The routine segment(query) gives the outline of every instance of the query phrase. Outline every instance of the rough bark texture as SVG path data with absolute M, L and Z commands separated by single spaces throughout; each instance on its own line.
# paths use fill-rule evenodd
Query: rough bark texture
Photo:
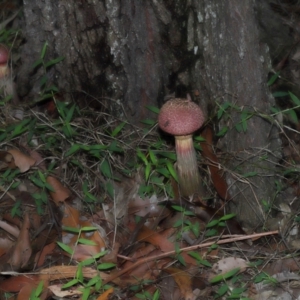
M 212 107 L 212 100 L 221 105 L 227 102 L 235 105 L 243 110 L 228 109 L 229 117 L 220 119 L 219 129 L 227 125 L 229 131 L 219 142 L 219 147 L 226 153 L 231 155 L 228 160 L 224 162 L 228 171 L 226 177 L 233 200 L 230 206 L 231 210 L 237 213 L 238 217 L 244 226 L 253 228 L 262 225 L 265 217 L 262 205 L 263 201 L 270 203 L 274 196 L 274 181 L 275 165 L 279 158 L 280 146 L 276 128 L 260 115 L 268 115 L 274 102 L 267 88 L 267 76 L 269 57 L 266 45 L 260 43 L 258 27 L 255 12 L 255 1 L 249 0 L 245 1 L 233 0 L 229 1 L 207 0 L 201 5 L 195 1 L 195 11 L 198 11 L 198 24 L 195 31 L 194 36 L 198 36 L 197 45 L 202 48 L 203 60 L 199 60 L 195 66 L 195 82 L 202 86 L 203 94 L 203 100 Z M 246 116 L 250 116 L 244 123 L 244 129 L 241 121 Z M 256 176 L 244 178 L 247 173 Z
M 175 91 L 177 97 L 186 96 L 186 92 L 200 91 L 200 96 L 197 100 L 210 118 L 221 105 L 228 102 L 253 113 L 244 123 L 244 132 L 238 132 L 235 126 L 240 123 L 242 113 L 232 109 L 229 118 L 222 118 L 218 127 L 228 126 L 228 133 L 218 143 L 224 153 L 228 153 L 232 156 L 224 163 L 228 171 L 226 175 L 233 201 L 231 207 L 247 227 L 255 227 L 263 223 L 264 215 L 261 204 L 264 199 L 268 203 L 273 196 L 274 184 L 274 165 L 277 161 L 279 145 L 276 128 L 269 123 L 257 113 L 268 114 L 274 102 L 267 89 L 268 50 L 266 46 L 260 42 L 254 0 L 187 0 L 154 0 L 150 1 L 132 0 L 83 0 L 79 1 L 57 0 L 34 1 L 24 0 L 25 30 L 26 41 L 22 53 L 22 68 L 18 74 L 19 94 L 30 99 L 39 91 L 38 79 L 42 74 L 42 69 L 35 75 L 30 68 L 37 59 L 44 43 L 49 42 L 48 60 L 63 55 L 65 60 L 46 73 L 50 82 L 56 84 L 66 99 L 74 99 L 79 102 L 96 99 L 106 111 L 117 116 L 124 116 L 133 123 L 137 124 L 150 115 L 145 105 L 160 105 L 166 93 Z M 250 178 L 242 177 L 249 172 L 257 172 L 257 175 Z
M 181 67 L 176 56 L 181 56 L 180 46 L 186 43 L 182 36 L 183 29 L 176 22 L 172 22 L 171 14 L 162 1 L 143 1 L 137 0 L 123 1 L 117 0 L 95 1 L 91 0 L 71 2 L 67 0 L 55 1 L 30 1 L 24 0 L 25 29 L 26 41 L 22 53 L 23 66 L 19 73 L 18 80 L 19 92 L 22 97 L 36 95 L 40 88 L 38 79 L 42 73 L 42 69 L 34 76 L 30 72 L 32 64 L 40 57 L 38 56 L 46 40 L 49 44 L 48 60 L 64 55 L 65 60 L 48 72 L 49 82 L 55 83 L 64 94 L 64 98 L 70 100 L 73 94 L 77 92 L 75 99 L 98 99 L 102 106 L 109 112 L 120 116 L 125 113 L 130 122 L 137 123 L 150 114 L 145 105 L 157 105 L 157 100 L 162 100 L 169 81 L 169 76 Z

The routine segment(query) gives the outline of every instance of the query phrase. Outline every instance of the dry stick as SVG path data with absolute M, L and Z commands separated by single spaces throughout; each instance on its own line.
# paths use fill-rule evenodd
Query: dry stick
M 216 242 L 209 242 L 201 244 L 191 246 L 183 248 L 180 249 L 180 252 L 196 250 L 201 248 L 208 247 L 214 244 L 219 244 L 217 245 L 223 244 L 250 239 L 260 238 L 260 237 L 278 234 L 279 232 L 277 229 L 276 231 L 272 231 L 263 233 L 258 233 L 250 235 L 239 236 L 226 239 L 220 240 Z M 171 256 L 179 252 L 177 251 L 173 250 L 159 255 L 149 256 L 151 257 L 144 258 L 134 263 L 130 266 L 114 274 L 113 274 L 104 280 L 104 284 L 105 284 L 117 278 L 142 264 L 147 263 L 153 260 L 156 260 Z

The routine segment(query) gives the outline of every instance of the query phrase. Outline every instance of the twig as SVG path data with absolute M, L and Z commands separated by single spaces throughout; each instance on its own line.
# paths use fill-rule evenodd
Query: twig
M 276 231 L 272 231 L 263 233 L 258 233 L 250 235 L 239 236 L 226 239 L 220 240 L 216 242 L 209 242 L 201 244 L 191 246 L 183 248 L 180 249 L 180 252 L 190 251 L 195 250 L 206 247 L 208 247 L 214 244 L 219 244 L 217 245 L 223 244 L 250 239 L 254 239 L 266 236 L 278 234 L 279 232 L 277 229 Z M 104 284 L 114 280 L 115 279 L 128 272 L 131 270 L 136 268 L 142 264 L 147 263 L 154 260 L 157 260 L 174 255 L 178 253 L 179 252 L 174 250 L 158 255 L 156 255 L 148 257 L 141 259 L 124 269 L 119 271 L 114 274 L 113 274 L 104 280 Z

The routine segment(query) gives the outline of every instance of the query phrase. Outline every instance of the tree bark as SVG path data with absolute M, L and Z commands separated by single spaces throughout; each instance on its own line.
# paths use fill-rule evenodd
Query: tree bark
M 200 4 L 194 1 L 194 11 L 198 11 L 198 19 L 195 23 L 194 34 L 198 39 L 194 46 L 198 46 L 204 58 L 195 64 L 194 79 L 196 84 L 202 87 L 203 94 L 202 101 L 216 112 L 226 103 L 233 104 L 236 108 L 229 108 L 227 118 L 225 112 L 220 120 L 218 131 L 227 126 L 228 131 L 224 137 L 219 140 L 218 147 L 229 156 L 224 161 L 227 170 L 226 177 L 232 199 L 230 206 L 231 211 L 236 212 L 238 218 L 245 227 L 255 228 L 263 224 L 265 217 L 263 202 L 269 204 L 275 196 L 275 180 L 276 164 L 280 157 L 280 143 L 277 129 L 265 116 L 270 115 L 270 107 L 275 104 L 274 100 L 271 96 L 267 86 L 267 73 L 271 68 L 267 45 L 260 43 L 258 25 L 255 12 L 255 1 L 251 0 L 244 1 L 234 0 L 229 1 L 207 0 Z
M 42 70 L 33 76 L 32 66 L 39 57 L 40 52 L 45 42 L 49 42 L 48 60 L 61 56 L 65 57 L 64 61 L 54 66 L 48 74 L 49 81 L 54 82 L 63 95 L 64 99 L 71 100 L 76 92 L 76 99 L 96 99 L 107 112 L 121 116 L 125 114 L 129 121 L 138 124 L 150 114 L 145 105 L 157 105 L 157 100 L 162 101 L 170 74 L 180 66 L 173 52 L 172 45 L 183 43 L 180 32 L 171 24 L 171 14 L 165 6 L 162 1 L 143 1 L 135 0 L 125 1 L 115 0 L 97 1 L 87 0 L 71 2 L 67 0 L 55 1 L 30 1 L 24 0 L 24 12 L 26 24 L 26 43 L 23 48 L 22 53 L 23 66 L 18 75 L 19 94 L 23 97 L 31 98 L 39 92 L 40 84 L 37 79 L 41 77 Z M 166 43 L 165 39 L 171 41 L 171 45 Z

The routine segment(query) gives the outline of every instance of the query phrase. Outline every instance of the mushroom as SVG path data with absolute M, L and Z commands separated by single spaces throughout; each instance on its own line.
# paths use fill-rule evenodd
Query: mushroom
M 7 76 L 9 73 L 8 63 L 9 57 L 9 51 L 7 47 L 5 45 L 1 44 L 0 45 L 0 80 Z
M 187 99 L 176 98 L 168 101 L 161 108 L 158 118 L 158 125 L 165 132 L 175 136 L 175 140 L 177 160 L 176 166 L 181 196 L 188 197 L 200 192 L 200 175 L 198 169 L 195 149 L 194 148 L 192 134 L 204 124 L 204 116 L 202 111 L 198 105 L 191 101 L 190 95 L 187 95 Z

